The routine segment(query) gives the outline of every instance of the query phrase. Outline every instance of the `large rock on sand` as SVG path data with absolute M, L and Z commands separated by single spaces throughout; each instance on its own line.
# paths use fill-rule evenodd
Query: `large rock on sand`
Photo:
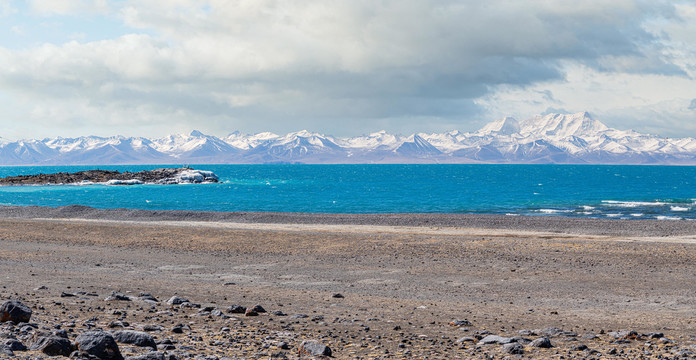
M 96 357 L 102 360 L 122 360 L 124 359 L 120 352 L 115 340 L 111 334 L 103 331 L 92 331 L 80 335 L 75 339 L 75 344 L 79 352 L 88 354 Z
M 304 341 L 300 346 L 298 352 L 300 356 L 304 355 L 317 356 L 332 356 L 332 350 L 327 346 L 315 341 Z
M 46 336 L 39 336 L 29 349 L 35 351 L 40 351 L 47 355 L 52 356 L 69 356 L 74 349 L 72 343 L 67 339 L 59 336 L 51 335 Z
M 12 321 L 16 323 L 22 323 L 20 322 L 28 323 L 30 320 L 32 314 L 32 310 L 21 302 L 17 300 L 8 300 L 0 306 L 0 322 Z
M 115 340 L 119 343 L 129 344 L 138 346 L 143 347 L 148 347 L 152 348 L 156 350 L 157 346 L 156 342 L 152 336 L 144 332 L 137 331 L 131 330 L 122 330 L 113 332 L 113 336 Z

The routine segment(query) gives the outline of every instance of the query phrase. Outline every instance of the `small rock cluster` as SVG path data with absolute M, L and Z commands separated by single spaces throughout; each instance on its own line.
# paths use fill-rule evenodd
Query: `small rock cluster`
M 68 357 L 72 359 L 98 360 L 177 360 L 183 357 L 189 357 L 190 353 L 179 354 L 166 352 L 172 350 L 188 350 L 193 348 L 182 345 L 178 346 L 170 339 L 158 340 L 146 331 L 163 332 L 162 326 L 152 325 L 144 326 L 142 331 L 126 329 L 108 331 L 97 329 L 80 333 L 71 342 L 69 332 L 57 325 L 52 329 L 45 327 L 40 328 L 38 324 L 31 322 L 33 311 L 19 300 L 7 300 L 0 307 L 0 322 L 4 323 L 0 335 L 0 356 L 17 357 L 16 352 L 28 352 L 39 353 L 52 357 Z M 230 317 L 213 307 L 203 307 L 178 296 L 173 296 L 165 303 L 173 307 L 199 309 L 196 316 L 207 316 Z M 298 355 L 329 356 L 333 353 L 329 347 L 316 341 L 303 341 L 297 351 Z M 148 293 L 141 293 L 136 297 L 114 292 L 103 300 L 109 302 L 125 302 L 139 300 L 150 303 L 158 303 L 157 299 Z M 227 308 L 228 313 L 256 316 L 267 312 L 260 304 L 248 308 L 238 305 L 232 305 Z M 125 358 L 119 348 L 119 344 L 146 349 L 150 351 Z M 171 328 L 171 333 L 179 334 L 192 330 L 188 325 L 178 324 Z M 122 321 L 112 321 L 107 326 L 114 329 L 128 327 L 129 323 Z M 63 293 L 61 298 L 70 298 L 88 294 Z M 281 342 L 278 347 L 285 350 L 290 349 L 286 342 Z M 218 360 L 218 357 L 205 356 L 200 360 Z M 91 327 L 94 319 L 90 319 L 84 323 Z M 274 356 L 280 358 L 286 357 L 282 352 Z M 230 328 L 222 328 L 221 332 L 229 332 Z M 69 323 L 69 327 L 74 327 L 75 323 Z M 34 359 L 33 354 L 26 359 Z M 28 348 L 25 343 L 31 344 Z
M 0 358 L 10 357 L 18 359 L 45 359 L 49 357 L 91 360 L 227 360 L 239 358 L 355 358 L 355 349 L 366 349 L 364 355 L 379 353 L 379 358 L 431 357 L 436 358 L 454 355 L 464 358 L 481 359 L 528 356 L 532 358 L 599 359 L 614 356 L 624 358 L 683 358 L 696 357 L 695 349 L 682 347 L 660 332 L 642 334 L 636 331 L 610 331 L 584 335 L 554 327 L 530 330 L 521 330 L 509 335 L 495 334 L 483 329 L 471 330 L 476 324 L 462 318 L 442 323 L 442 329 L 450 334 L 463 333 L 468 335 L 450 339 L 444 336 L 438 339 L 407 331 L 411 326 L 394 324 L 379 318 L 369 318 L 362 320 L 339 318 L 328 320 L 321 315 L 287 314 L 279 310 L 268 311 L 261 305 L 247 306 L 232 304 L 220 309 L 216 306 L 195 303 L 182 296 L 172 296 L 162 303 L 154 295 L 144 292 L 133 295 L 115 292 L 103 298 L 94 293 L 80 292 L 62 292 L 51 305 L 52 311 L 39 304 L 33 305 L 42 319 L 35 320 L 36 311 L 17 299 L 5 301 L 0 307 Z M 74 302 L 70 304 L 85 309 L 85 319 L 68 314 L 56 317 L 56 309 L 67 309 L 62 302 L 65 298 Z M 383 322 L 389 334 L 382 326 L 379 334 L 371 334 Z M 346 330 L 338 333 L 337 328 L 344 325 Z

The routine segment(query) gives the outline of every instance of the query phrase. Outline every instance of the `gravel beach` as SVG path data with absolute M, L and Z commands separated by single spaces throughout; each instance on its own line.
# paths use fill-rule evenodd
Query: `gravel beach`
M 85 347 L 84 333 L 103 330 L 115 338 L 120 352 L 125 359 L 207 359 L 327 357 L 340 359 L 373 358 L 485 359 L 500 358 L 568 359 L 573 358 L 687 358 L 696 356 L 696 224 L 688 221 L 631 221 L 565 218 L 450 214 L 400 214 L 378 215 L 189 212 L 181 211 L 101 210 L 78 206 L 60 208 L 0 207 L 0 270 L 4 276 L 0 295 L 3 301 L 15 299 L 32 309 L 31 321 L 0 324 L 0 356 L 22 359 L 52 358 L 41 345 L 53 337 L 66 338 L 74 358 L 95 357 Z M 30 349 L 19 350 L 17 341 Z M 138 346 L 131 338 L 141 336 Z

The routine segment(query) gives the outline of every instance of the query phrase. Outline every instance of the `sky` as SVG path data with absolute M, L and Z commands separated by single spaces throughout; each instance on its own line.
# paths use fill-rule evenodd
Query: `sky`
M 696 136 L 696 1 L 587 0 L 473 0 L 103 0 L 0 0 L 0 136 L 7 139 L 117 135 L 158 137 L 195 130 L 221 137 L 237 130 L 247 133 L 270 131 L 281 134 L 302 129 L 338 136 L 355 136 L 381 130 L 403 134 L 457 130 L 472 131 L 507 115 L 523 120 L 538 114 L 587 112 L 611 127 L 671 137 Z

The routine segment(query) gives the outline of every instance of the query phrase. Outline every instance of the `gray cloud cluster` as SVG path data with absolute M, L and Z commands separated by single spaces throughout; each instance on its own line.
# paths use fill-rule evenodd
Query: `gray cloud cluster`
M 288 2 L 271 0 L 237 1 L 156 0 L 115 2 L 75 0 L 45 1 L 33 1 L 34 10 L 43 16 L 68 16 L 72 13 L 98 13 L 119 18 L 132 32 L 99 41 L 41 45 L 18 51 L 0 47 L 0 92 L 12 99 L 15 115 L 25 117 L 51 131 L 71 135 L 91 132 L 154 135 L 197 128 L 214 133 L 269 130 L 283 132 L 304 128 L 346 136 L 376 130 L 375 124 L 393 131 L 437 131 L 455 128 L 468 130 L 499 115 L 533 115 L 550 107 L 610 114 L 615 107 L 578 101 L 560 95 L 578 72 L 592 78 L 577 80 L 584 86 L 602 86 L 625 74 L 638 77 L 687 78 L 693 86 L 693 53 L 675 43 L 685 30 L 683 9 L 695 9 L 694 4 L 653 1 L 503 1 L 341 0 L 329 2 L 304 0 Z M 629 97 L 632 89 L 624 88 L 621 97 Z

